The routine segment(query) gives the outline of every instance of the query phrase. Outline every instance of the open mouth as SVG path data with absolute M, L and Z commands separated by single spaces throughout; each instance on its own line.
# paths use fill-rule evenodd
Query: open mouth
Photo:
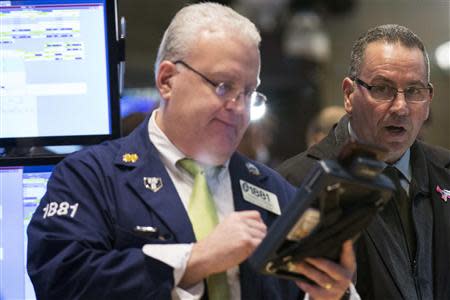
M 388 131 L 389 132 L 393 134 L 401 134 L 407 131 L 406 130 L 404 127 L 400 126 L 387 126 L 386 128 Z

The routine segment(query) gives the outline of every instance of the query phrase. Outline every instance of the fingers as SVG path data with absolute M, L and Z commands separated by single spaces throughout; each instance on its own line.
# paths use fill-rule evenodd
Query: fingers
M 350 270 L 348 270 L 341 265 L 335 263 L 329 260 L 324 259 L 320 258 L 307 258 L 305 261 L 312 267 L 308 269 L 310 273 L 315 275 L 315 276 L 320 279 L 324 276 L 319 276 L 325 274 L 326 281 L 333 281 L 350 280 L 353 272 Z
M 320 300 L 331 300 L 335 299 L 338 300 L 342 299 L 343 296 L 346 290 L 342 291 L 341 289 L 338 289 L 331 285 L 327 288 L 323 288 L 316 285 L 301 281 L 297 281 L 296 283 L 298 287 L 300 287 L 304 292 L 309 294 L 309 299 Z
M 316 283 L 317 285 L 326 289 L 329 289 L 331 284 L 332 286 L 335 281 L 335 279 L 325 272 L 322 271 L 318 268 L 314 266 L 322 264 L 319 262 L 315 264 L 311 264 L 307 262 L 301 262 L 296 264 L 296 269 L 295 269 L 298 273 L 302 274 L 308 278 Z M 322 266 L 320 266 L 324 269 L 327 269 Z
M 304 292 L 309 294 L 310 295 L 310 299 L 312 298 L 316 300 L 325 299 L 340 299 L 340 298 L 339 294 L 333 291 L 333 287 L 331 284 L 328 289 L 319 287 L 319 286 L 305 282 L 301 281 L 297 281 L 296 283 Z
M 251 255 L 257 246 L 259 245 L 266 234 L 267 229 L 258 211 L 241 211 L 239 212 L 234 212 L 224 218 L 212 232 L 204 239 L 198 242 L 202 244 L 202 249 L 207 249 L 208 253 L 206 254 L 211 260 L 215 260 L 214 271 L 221 272 L 240 263 Z M 217 262 L 217 257 L 221 258 L 220 262 Z
M 258 221 L 253 219 L 249 219 L 244 221 L 248 229 L 252 234 L 253 235 L 263 237 L 266 235 L 267 229 L 266 225 L 261 221 Z
M 240 230 L 242 230 L 241 234 L 247 236 L 252 245 L 252 249 L 251 252 L 261 243 L 263 238 L 265 237 L 267 232 L 267 228 L 265 224 L 262 220 L 258 212 L 255 211 L 248 214 L 243 214 L 239 216 L 239 222 L 241 222 Z M 233 221 L 237 222 L 236 220 Z
M 341 254 L 340 265 L 333 262 L 329 260 L 321 258 L 308 258 L 304 260 L 313 266 L 317 269 L 328 275 L 332 279 L 337 281 L 342 280 L 351 280 L 353 274 L 356 269 L 356 261 L 353 249 L 352 241 L 348 240 L 343 243 Z
M 356 261 L 355 254 L 353 248 L 353 244 L 351 240 L 346 240 L 348 241 L 345 241 L 342 247 L 342 250 L 340 260 L 341 265 L 345 268 L 352 271 L 352 273 L 354 273 L 356 269 Z
M 298 264 L 299 273 L 303 274 L 308 278 L 317 284 L 313 284 L 302 281 L 295 282 L 305 292 L 309 294 L 311 298 L 316 300 L 323 299 L 341 299 L 345 292 L 349 286 L 351 281 L 341 274 L 337 275 L 340 272 L 333 269 L 338 269 L 342 267 L 332 262 L 321 259 L 308 262 L 303 262 Z M 335 277 L 341 278 L 337 280 Z M 336 265 L 333 268 L 332 264 Z
M 340 265 L 334 262 L 323 258 L 308 258 L 301 262 L 295 264 L 296 271 L 316 283 L 316 285 L 309 283 L 300 281 L 296 283 L 301 289 L 310 294 L 313 299 L 340 299 L 350 285 L 353 274 L 356 268 L 355 255 L 354 256 L 353 246 L 351 241 L 346 241 L 343 245 L 341 254 Z
M 258 211 L 239 211 L 241 212 L 236 212 L 230 215 L 230 220 L 227 221 L 235 225 L 239 225 L 242 234 L 250 234 L 250 237 L 260 239 L 264 238 L 267 232 L 267 227 L 263 221 Z
M 247 211 L 239 211 L 232 213 L 232 214 L 236 215 L 245 219 L 251 219 L 256 220 L 262 222 L 264 222 L 263 221 L 259 212 L 255 210 L 249 210 Z

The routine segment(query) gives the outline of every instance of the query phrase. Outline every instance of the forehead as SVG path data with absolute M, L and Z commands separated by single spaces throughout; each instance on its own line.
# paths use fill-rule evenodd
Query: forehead
M 361 66 L 361 74 L 371 75 L 372 77 L 377 75 L 390 77 L 390 75 L 395 76 L 410 77 L 414 79 L 426 80 L 427 74 L 424 55 L 419 48 L 409 48 L 399 43 L 389 43 L 382 41 L 378 41 L 369 44 L 365 50 L 363 60 Z
M 235 73 L 240 74 L 244 73 L 248 76 L 258 78 L 260 67 L 260 55 L 258 47 L 259 46 L 242 36 L 223 32 L 214 32 L 202 31 L 193 42 L 189 50 L 187 58 L 190 62 L 195 63 L 195 66 L 204 70 L 208 70 L 209 73 L 223 72 Z

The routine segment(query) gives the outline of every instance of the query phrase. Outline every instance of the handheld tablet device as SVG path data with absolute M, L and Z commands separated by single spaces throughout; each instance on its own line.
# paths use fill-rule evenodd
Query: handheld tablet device
M 250 264 L 262 273 L 292 279 L 308 280 L 295 271 L 294 263 L 309 257 L 321 257 L 339 261 L 342 243 L 349 239 L 356 239 L 361 231 L 367 227 L 377 212 L 381 210 L 390 198 L 395 187 L 391 180 L 380 172 L 384 167 L 384 163 L 378 160 L 382 152 L 370 146 L 350 143 L 344 147 L 337 160 L 328 160 L 318 161 L 310 171 L 296 194 L 295 198 L 285 211 L 270 228 L 265 238 L 250 259 Z

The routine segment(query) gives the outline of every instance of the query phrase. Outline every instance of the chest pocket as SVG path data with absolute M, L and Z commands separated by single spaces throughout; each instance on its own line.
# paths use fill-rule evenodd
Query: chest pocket
M 170 244 L 175 243 L 173 235 L 166 230 L 158 230 L 158 232 L 152 233 L 144 232 L 140 232 L 135 230 L 122 227 L 118 225 L 114 225 L 115 233 L 115 238 L 113 242 L 114 249 L 120 250 L 132 248 L 141 248 L 146 244 Z

